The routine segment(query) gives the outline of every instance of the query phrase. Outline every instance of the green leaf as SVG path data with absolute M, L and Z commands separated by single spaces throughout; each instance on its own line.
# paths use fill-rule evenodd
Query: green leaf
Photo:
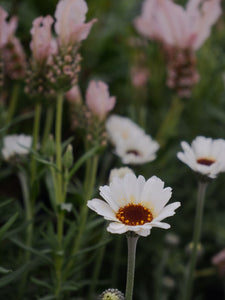
M 3 267 L 0 267 L 0 273 L 3 274 L 7 274 L 12 272 L 12 270 L 7 269 Z
M 82 165 L 82 164 L 86 162 L 85 161 L 94 155 L 100 148 L 99 144 L 87 152 L 82 156 L 79 159 L 75 164 L 71 170 L 69 174 L 68 179 L 70 180 L 71 178 L 75 173 Z
M 6 200 L 1 202 L 0 205 L 0 209 L 5 206 L 9 204 L 14 201 L 14 199 L 10 198 Z
M 46 281 L 41 280 L 34 277 L 33 278 L 32 276 L 31 281 L 37 285 L 42 286 L 48 289 L 50 289 L 53 287 L 47 283 L 46 282 Z
M 15 271 L 10 272 L 10 274 L 6 275 L 2 277 L 1 276 L 0 283 L 0 288 L 4 286 L 5 286 L 13 281 L 14 281 L 20 278 L 21 279 L 22 274 L 23 274 L 34 266 L 37 262 L 38 261 L 32 261 L 34 262 L 30 263 L 24 265 Z
M 0 232 L 0 238 L 1 240 L 3 236 L 7 231 L 13 224 L 16 220 L 18 216 L 18 212 L 17 212 L 1 227 Z
M 38 300 L 50 300 L 55 299 L 55 296 L 53 295 L 48 295 L 41 298 L 38 298 Z
M 29 251 L 37 256 L 41 258 L 47 262 L 52 263 L 52 261 L 48 256 L 44 254 L 44 251 L 38 250 L 33 249 L 35 248 L 28 247 L 20 241 L 18 239 L 14 238 L 10 238 L 11 241 L 18 246 L 25 250 Z

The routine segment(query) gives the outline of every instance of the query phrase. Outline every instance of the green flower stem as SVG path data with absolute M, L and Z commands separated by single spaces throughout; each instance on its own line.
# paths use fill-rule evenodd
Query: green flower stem
M 53 124 L 54 109 L 52 105 L 50 105 L 47 110 L 46 117 L 45 125 L 42 141 L 42 149 L 44 149 L 46 143 L 49 137 L 50 132 L 51 134 L 52 122 Z
M 73 256 L 79 251 L 81 243 L 83 233 L 84 233 L 87 216 L 88 212 L 87 201 L 91 198 L 95 184 L 97 170 L 98 164 L 98 155 L 94 155 L 92 158 L 88 159 L 86 166 L 86 171 L 84 187 L 84 193 L 85 193 L 84 197 L 84 201 L 81 208 L 80 217 L 80 221 L 78 229 L 78 232 L 74 241 L 74 242 L 71 254 Z M 74 264 L 76 260 L 70 260 L 67 266 L 66 270 L 69 271 Z
M 183 300 L 187 300 L 191 299 L 192 292 L 193 282 L 194 273 L 197 259 L 197 250 L 200 239 L 201 233 L 202 222 L 203 216 L 204 202 L 207 185 L 207 183 L 205 182 L 199 182 L 198 190 L 197 203 L 196 213 L 195 218 L 195 222 L 193 238 L 193 246 L 191 256 L 186 275 L 186 278 L 183 293 Z
M 168 112 L 160 127 L 156 136 L 156 140 L 162 145 L 164 145 L 170 136 L 174 134 L 177 128 L 177 126 L 181 117 L 182 112 L 184 107 L 184 103 L 181 99 L 176 96 L 174 96 L 172 100 L 172 102 Z
M 37 149 L 38 142 L 39 138 L 40 127 L 41 109 L 42 111 L 41 104 L 39 103 L 37 103 L 35 107 L 34 125 L 33 130 L 33 135 L 32 150 L 36 151 Z M 36 156 L 32 155 L 31 160 L 31 167 L 30 165 L 31 171 L 30 169 L 31 177 L 31 182 L 30 187 L 32 191 L 33 189 L 34 183 L 36 179 L 37 166 L 35 157 Z M 34 205 L 34 200 L 36 199 L 33 199 L 35 197 L 32 197 L 32 204 Z M 33 192 L 32 194 L 34 194 Z
M 61 145 L 62 133 L 61 134 L 62 128 L 62 123 L 63 103 L 63 94 L 62 92 L 58 94 L 56 112 L 56 126 L 55 130 L 56 148 L 56 157 L 57 177 L 57 203 L 58 205 L 63 202 L 62 195 L 62 149 Z
M 33 247 L 32 246 L 33 225 L 33 208 L 32 204 L 30 200 L 30 193 L 29 188 L 28 179 L 24 170 L 22 169 L 18 172 L 18 176 L 20 183 L 22 191 L 25 210 L 25 219 L 27 224 L 26 233 L 26 239 L 25 243 L 27 248 Z M 19 287 L 19 294 L 18 299 L 23 298 L 24 293 L 27 280 L 28 272 L 25 272 L 23 276 L 22 281 Z M 30 254 L 31 254 L 29 250 L 27 250 L 26 249 L 23 263 L 25 264 L 29 262 L 30 258 Z
M 132 300 L 133 298 L 133 290 L 134 282 L 135 264 L 136 252 L 137 240 L 140 237 L 132 232 L 128 232 L 126 236 L 127 236 L 128 254 L 127 276 L 126 286 L 125 299 L 126 300 Z
M 155 278 L 156 278 L 155 283 L 156 281 L 155 288 L 155 299 L 160 300 L 162 299 L 163 292 L 162 285 L 162 280 L 165 270 L 166 264 L 167 266 L 168 259 L 170 252 L 170 248 L 165 248 L 163 252 L 162 258 L 161 258 L 156 271 Z
M 97 249 L 96 253 L 97 253 L 95 262 L 91 280 L 89 290 L 88 296 L 87 300 L 92 300 L 96 287 L 99 276 L 100 271 L 104 255 L 106 247 L 106 244 L 105 244 L 99 249 Z M 104 242 L 106 239 L 108 235 L 108 231 L 104 230 L 101 238 L 101 242 Z
M 56 200 L 57 222 L 57 234 L 58 248 L 56 254 L 55 262 L 56 280 L 55 293 L 56 299 L 60 299 L 62 283 L 62 276 L 63 254 L 63 241 L 64 219 L 64 212 L 59 208 L 60 204 L 64 201 L 63 196 L 63 192 L 62 159 L 62 149 L 61 145 L 62 135 L 62 125 L 63 103 L 63 94 L 64 93 L 60 92 L 57 97 L 56 116 L 55 136 L 56 144 L 56 165 L 57 169 L 56 178 Z
M 11 121 L 14 115 L 16 108 L 18 100 L 19 92 L 19 88 L 20 90 L 19 84 L 15 84 L 13 87 L 12 94 L 12 96 L 10 100 L 9 107 L 7 115 L 7 121 L 6 119 L 7 124 Z

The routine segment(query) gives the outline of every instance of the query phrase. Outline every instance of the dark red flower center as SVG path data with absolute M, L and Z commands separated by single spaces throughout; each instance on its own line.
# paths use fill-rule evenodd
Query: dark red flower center
M 136 156 L 140 156 L 140 154 L 137 150 L 131 149 L 132 150 L 128 150 L 127 149 L 126 154 L 132 154 Z
M 134 226 L 137 225 L 142 225 L 153 220 L 153 216 L 150 210 L 151 209 L 149 209 L 145 207 L 140 204 L 135 204 L 131 203 L 119 209 L 116 215 L 116 218 L 126 225 Z
M 198 160 L 197 158 L 197 163 L 208 166 L 212 165 L 215 161 L 214 159 L 208 158 L 199 158 Z

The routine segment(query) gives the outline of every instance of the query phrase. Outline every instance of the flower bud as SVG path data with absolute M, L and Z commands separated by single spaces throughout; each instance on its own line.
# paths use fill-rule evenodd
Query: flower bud
M 71 144 L 69 145 L 68 146 L 65 153 L 63 157 L 63 164 L 66 169 L 70 169 L 72 167 L 73 163 L 73 148 Z
M 99 300 L 123 300 L 125 299 L 123 293 L 121 292 L 117 289 L 108 289 L 106 290 L 99 296 Z
M 44 154 L 46 154 L 47 157 L 51 157 L 54 156 L 55 152 L 55 143 L 54 139 L 52 135 L 50 135 L 47 141 L 46 142 L 46 143 L 43 150 Z

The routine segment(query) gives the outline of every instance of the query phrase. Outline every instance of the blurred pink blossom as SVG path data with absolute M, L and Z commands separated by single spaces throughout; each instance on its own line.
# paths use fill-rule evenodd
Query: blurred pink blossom
M 18 23 L 17 17 L 13 16 L 9 21 L 6 20 L 8 13 L 0 6 L 0 48 L 4 67 L 4 71 L 7 75 L 13 79 L 19 79 L 25 76 L 26 59 L 25 54 L 21 43 L 19 39 L 15 35 Z
M 137 88 L 145 86 L 149 78 L 150 74 L 148 68 L 140 66 L 141 67 L 135 66 L 131 68 L 131 79 L 133 86 L 137 87 Z
M 92 26 L 96 19 L 94 19 L 88 23 L 84 23 L 86 18 L 86 14 L 88 10 L 87 3 L 83 0 L 61 0 L 58 4 L 55 13 L 56 22 L 55 25 L 55 30 L 59 37 L 59 41 L 61 46 L 67 47 L 75 44 L 87 38 L 87 37 Z
M 79 86 L 77 85 L 73 86 L 68 92 L 67 91 L 65 95 L 67 99 L 69 102 L 69 103 L 73 104 L 73 103 L 77 104 L 81 104 L 82 102 L 82 98 Z
M 8 22 L 7 24 L 6 19 L 8 15 L 8 14 L 1 6 L 0 9 L 0 50 L 6 43 L 8 38 L 7 34 Z
M 114 96 L 110 97 L 107 84 L 101 81 L 91 81 L 86 92 L 86 104 L 89 109 L 101 119 L 103 119 L 106 117 L 107 113 L 113 109 L 115 105 L 116 99 Z
M 57 45 L 55 41 L 52 36 L 51 27 L 54 21 L 52 17 L 49 15 L 45 17 L 40 16 L 33 21 L 33 26 L 31 30 L 32 40 L 30 44 L 30 48 L 31 48 L 34 59 L 34 60 L 40 64 L 44 63 L 51 55 L 56 53 L 57 51 Z
M 220 0 L 189 0 L 185 9 L 171 0 L 145 0 L 143 4 L 141 15 L 134 20 L 134 24 L 138 32 L 147 38 L 158 41 L 162 44 L 167 63 L 167 84 L 170 88 L 174 88 L 179 96 L 187 98 L 191 96 L 191 89 L 199 80 L 199 75 L 196 69 L 196 63 L 195 52 L 203 43 L 209 37 L 212 25 L 217 21 L 221 13 Z
M 221 13 L 220 0 L 189 0 L 186 9 L 170 0 L 145 0 L 142 9 L 141 15 L 134 20 L 134 24 L 137 30 L 143 35 L 150 39 L 157 40 L 168 46 L 171 46 L 185 49 L 189 48 L 195 50 L 199 48 L 208 37 L 212 26 L 217 20 Z
M 225 249 L 222 250 L 218 253 L 212 257 L 212 264 L 216 266 L 218 271 L 221 276 L 225 276 Z

